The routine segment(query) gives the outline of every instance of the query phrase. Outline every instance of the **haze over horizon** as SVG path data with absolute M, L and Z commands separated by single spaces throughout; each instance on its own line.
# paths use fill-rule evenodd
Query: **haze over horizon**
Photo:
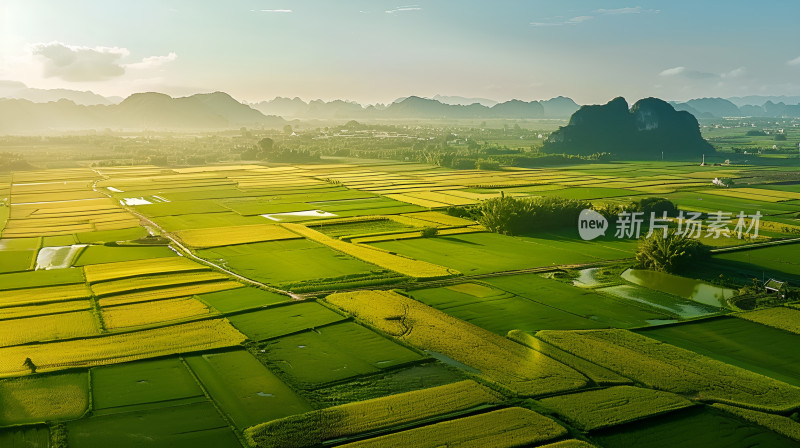
M 800 95 L 800 52 L 796 46 L 800 32 L 793 22 L 800 10 L 796 2 L 776 2 L 770 7 L 749 3 L 672 1 L 596 1 L 503 3 L 473 2 L 448 3 L 418 0 L 415 4 L 381 1 L 320 2 L 239 0 L 201 5 L 185 0 L 158 1 L 148 0 L 127 4 L 81 0 L 72 2 L 5 0 L 0 7 L 0 80 L 20 81 L 33 88 L 88 90 L 107 96 L 125 96 L 142 91 L 157 91 L 180 97 L 200 92 L 225 91 L 241 101 L 255 102 L 280 96 L 330 100 L 343 99 L 367 103 L 388 103 L 400 97 L 446 95 L 487 98 L 498 101 L 547 99 L 563 94 L 582 104 L 603 103 L 618 95 L 634 100 L 650 96 L 674 100 L 716 96 Z

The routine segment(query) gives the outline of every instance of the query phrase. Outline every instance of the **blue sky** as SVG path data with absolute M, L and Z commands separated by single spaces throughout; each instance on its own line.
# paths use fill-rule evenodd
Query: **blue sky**
M 403 95 L 456 95 L 504 100 L 512 98 L 531 100 L 566 95 L 581 103 L 601 103 L 621 94 L 632 102 L 646 95 L 681 100 L 695 97 L 800 94 L 800 2 L 702 1 L 424 1 L 405 3 L 382 1 L 312 1 L 266 0 L 192 1 L 188 0 L 88 1 L 3 0 L 0 9 L 0 79 L 20 81 L 32 87 L 90 90 L 103 94 L 124 96 L 137 91 L 161 91 L 175 96 L 221 89 L 246 102 L 282 96 L 329 99 L 340 98 L 369 103 L 388 102 Z

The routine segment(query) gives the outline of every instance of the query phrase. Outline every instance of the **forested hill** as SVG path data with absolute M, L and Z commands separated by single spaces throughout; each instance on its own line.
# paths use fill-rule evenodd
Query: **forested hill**
M 602 152 L 612 153 L 620 157 L 646 160 L 661 158 L 662 151 L 665 158 L 674 158 L 706 154 L 714 152 L 713 147 L 702 138 L 696 118 L 688 112 L 675 110 L 668 102 L 655 98 L 647 98 L 637 101 L 630 109 L 624 98 L 618 97 L 604 105 L 595 105 L 583 106 L 573 114 L 567 126 L 561 127 L 550 135 L 543 148 L 546 152 L 586 155 Z

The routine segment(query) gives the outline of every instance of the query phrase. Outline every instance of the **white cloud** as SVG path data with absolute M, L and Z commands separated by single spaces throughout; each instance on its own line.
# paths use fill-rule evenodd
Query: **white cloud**
M 41 43 L 35 44 L 30 47 L 33 54 L 40 57 L 43 62 L 44 76 L 50 78 L 57 78 L 67 81 L 77 82 L 102 81 L 121 76 L 125 73 L 125 68 L 118 61 L 131 53 L 126 49 L 117 47 L 99 47 L 71 46 L 55 41 L 48 43 Z
M 677 76 L 681 76 L 692 79 L 700 79 L 715 78 L 719 76 L 712 73 L 703 72 L 695 70 L 689 69 L 683 66 L 679 66 L 667 69 L 666 69 L 659 73 L 659 76 L 670 77 Z
M 143 58 L 140 62 L 128 64 L 124 65 L 125 68 L 132 69 L 147 69 L 157 67 L 169 62 L 171 62 L 177 59 L 177 55 L 175 52 L 171 52 L 165 56 L 154 56 Z
M 673 76 L 681 74 L 686 71 L 686 67 L 680 66 L 676 67 L 672 68 L 666 69 L 659 73 L 660 76 Z
M 800 66 L 800 56 L 791 60 L 787 61 L 787 64 L 793 66 Z
M 644 14 L 652 14 L 659 13 L 661 10 L 645 9 L 639 6 L 634 7 L 629 7 L 613 9 L 600 9 L 594 10 L 592 14 L 578 16 L 567 19 L 563 19 L 562 17 L 556 17 L 536 22 L 531 22 L 530 25 L 536 27 L 548 27 L 580 24 L 601 16 L 606 15 Z
M 260 10 L 250 10 L 253 12 L 276 13 L 291 13 L 294 11 L 290 9 L 262 9 Z
M 660 13 L 660 10 L 648 9 L 643 9 L 640 5 L 635 7 L 625 7 L 613 9 L 600 9 L 593 11 L 596 13 L 602 15 L 612 15 L 635 14 L 655 14 Z
M 400 12 L 419 11 L 423 9 L 418 5 L 408 5 L 406 6 L 402 6 L 394 8 L 395 9 L 386 10 L 385 13 L 390 14 L 394 14 Z
M 593 16 L 583 15 L 585 16 L 581 16 L 573 17 L 567 20 L 567 23 L 575 23 L 575 24 L 584 22 L 590 20 L 594 19 L 594 16 Z
M 723 78 L 738 78 L 743 76 L 747 73 L 746 67 L 738 67 L 728 72 L 722 73 L 720 76 Z

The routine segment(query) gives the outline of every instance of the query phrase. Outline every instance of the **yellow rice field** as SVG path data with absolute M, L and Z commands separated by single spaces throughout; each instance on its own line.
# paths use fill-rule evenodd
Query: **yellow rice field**
M 106 329 L 111 330 L 145 325 L 176 320 L 209 314 L 211 311 L 204 303 L 192 298 L 169 299 L 102 308 L 103 319 Z
M 209 268 L 184 257 L 165 257 L 159 258 L 131 261 L 88 265 L 84 267 L 84 271 L 86 279 L 89 283 L 93 283 L 123 278 L 152 274 L 180 272 L 199 270 L 208 270 Z

